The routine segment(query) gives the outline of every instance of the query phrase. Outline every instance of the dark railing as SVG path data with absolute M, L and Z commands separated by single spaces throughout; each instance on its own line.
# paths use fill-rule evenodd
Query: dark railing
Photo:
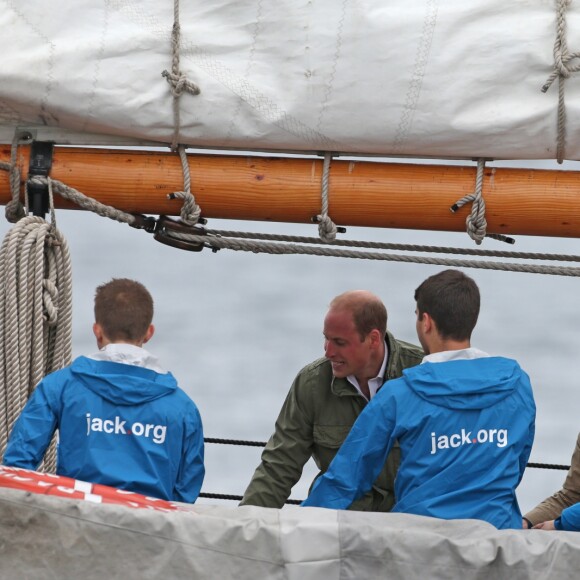
M 250 441 L 229 439 L 211 438 L 204 438 L 205 443 L 234 445 L 264 447 L 267 442 Z M 208 493 L 203 492 L 198 495 L 202 498 L 239 501 L 242 501 L 242 496 L 236 495 Z M 534 463 L 530 462 L 526 466 L 530 468 L 553 469 L 558 470 L 570 470 L 570 465 Z M 301 504 L 303 500 L 288 499 L 285 503 L 292 505 L 297 505 Z

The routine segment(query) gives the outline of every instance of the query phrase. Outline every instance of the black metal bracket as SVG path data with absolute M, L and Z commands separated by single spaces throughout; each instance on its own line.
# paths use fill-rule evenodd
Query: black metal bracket
M 132 214 L 135 219 L 134 219 L 133 223 L 129 224 L 132 227 L 136 229 L 142 229 L 149 233 L 155 233 L 157 226 L 157 221 L 154 217 L 148 216 L 141 214 Z
M 206 229 L 198 226 L 189 226 L 179 221 L 172 219 L 167 216 L 161 215 L 157 221 L 154 235 L 154 239 L 166 245 L 185 250 L 198 252 L 202 251 L 204 247 L 204 243 L 190 241 L 173 237 L 170 232 L 201 236 L 207 235 Z
M 49 204 L 48 185 L 42 185 L 30 181 L 30 176 L 39 176 L 48 177 L 52 167 L 54 142 L 33 141 L 31 147 L 27 187 L 30 210 L 33 215 L 44 218 L 49 209 Z

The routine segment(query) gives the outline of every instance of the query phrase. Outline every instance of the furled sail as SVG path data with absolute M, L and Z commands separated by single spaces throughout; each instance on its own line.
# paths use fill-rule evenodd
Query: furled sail
M 580 160 L 580 79 L 574 76 L 571 56 L 580 45 L 580 5 L 540 0 L 421 0 L 295 1 L 228 0 L 180 2 L 179 12 L 180 35 L 177 52 L 172 50 L 173 2 L 156 0 L 80 0 L 57 3 L 5 0 L 0 3 L 0 48 L 3 58 L 0 87 L 0 143 L 11 143 L 16 129 L 30 131 L 33 138 L 71 144 L 178 143 L 196 147 L 298 151 L 318 151 L 423 157 L 540 159 L 555 158 L 558 139 L 565 132 L 565 158 Z M 182 92 L 182 80 L 197 85 L 201 93 Z M 561 65 L 548 91 L 541 92 L 559 61 Z M 560 82 L 564 107 L 558 106 Z M 173 69 L 175 83 L 167 83 Z

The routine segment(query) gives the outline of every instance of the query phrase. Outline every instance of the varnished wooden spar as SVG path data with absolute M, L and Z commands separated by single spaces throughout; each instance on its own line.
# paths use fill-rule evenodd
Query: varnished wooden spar
M 453 215 L 449 206 L 474 190 L 476 167 L 347 161 L 334 159 L 330 172 L 329 215 L 337 225 L 453 231 L 464 231 L 470 203 Z M 205 218 L 210 218 L 307 223 L 321 211 L 322 159 L 313 159 L 197 154 L 188 156 L 193 192 Z M 51 177 L 62 182 L 103 203 L 131 213 L 179 215 L 181 204 L 180 200 L 167 200 L 167 194 L 183 189 L 183 176 L 178 156 L 170 153 L 137 151 L 66 148 L 55 148 Z M 569 237 L 580 237 L 580 172 L 521 169 L 486 168 L 483 193 L 486 203 L 486 216 L 489 233 Z M 0 171 L 0 204 L 6 204 L 10 199 L 8 172 Z M 18 158 L 22 179 L 26 180 L 29 164 L 29 148 L 21 147 Z M 10 147 L 1 146 L 0 161 L 10 162 Z M 56 208 L 77 207 L 57 196 Z

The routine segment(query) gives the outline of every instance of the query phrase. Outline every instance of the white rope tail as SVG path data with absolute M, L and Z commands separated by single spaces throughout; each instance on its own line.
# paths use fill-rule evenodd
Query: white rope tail
M 24 217 L 7 233 L 0 250 L 0 455 L 4 456 L 7 440 L 13 425 L 35 386 L 47 374 L 71 363 L 72 300 L 71 267 L 67 243 L 55 227 L 39 217 Z M 54 440 L 44 459 L 44 470 L 54 472 L 56 461 Z

